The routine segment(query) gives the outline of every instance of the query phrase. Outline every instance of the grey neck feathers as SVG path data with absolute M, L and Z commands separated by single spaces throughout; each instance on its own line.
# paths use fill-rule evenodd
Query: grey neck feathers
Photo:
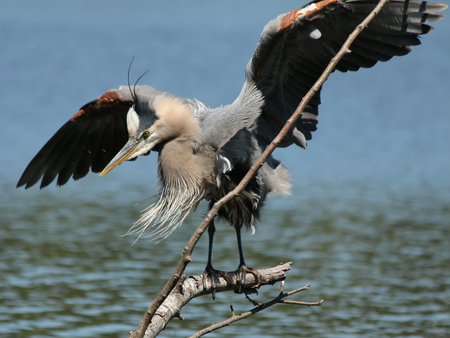
M 196 164 L 192 150 L 193 142 L 173 140 L 165 145 L 161 151 L 159 158 L 159 184 L 158 191 L 159 199 L 143 211 L 141 218 L 134 224 L 127 234 L 136 233 L 141 237 L 145 230 L 152 227 L 152 232 L 148 236 L 159 241 L 166 238 L 177 228 L 181 225 L 191 210 L 195 209 L 204 196 L 204 191 L 201 186 L 202 181 L 200 173 L 201 169 Z

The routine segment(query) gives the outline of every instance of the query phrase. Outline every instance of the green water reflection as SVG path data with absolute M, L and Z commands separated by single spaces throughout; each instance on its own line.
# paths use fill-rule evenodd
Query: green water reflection
M 286 283 L 288 289 L 312 283 L 311 290 L 295 298 L 310 301 L 325 299 L 323 306 L 316 308 L 278 306 L 210 336 L 241 335 L 252 337 L 449 337 L 450 327 L 450 220 L 449 193 L 444 189 L 427 185 L 395 187 L 378 184 L 344 183 L 337 185 L 317 183 L 298 187 L 289 199 L 277 198 L 270 201 L 255 235 L 245 234 L 245 250 L 249 266 L 267 267 L 293 260 L 294 265 Z M 122 237 L 146 202 L 133 206 L 149 197 L 137 187 L 133 193 L 119 197 L 107 196 L 107 192 L 95 190 L 89 197 L 70 190 L 20 191 L 5 186 L 0 208 L 0 337 L 123 337 L 136 326 L 147 306 L 171 274 L 185 244 L 204 210 L 200 210 L 194 221 L 188 221 L 168 239 L 157 245 L 143 238 L 133 245 L 133 236 Z M 197 299 L 184 309 L 185 321 L 173 321 L 166 330 L 183 337 L 213 322 L 221 321 L 229 316 L 229 305 L 233 304 L 236 313 L 253 307 L 239 294 L 219 294 L 214 302 L 208 297 Z M 215 267 L 222 269 L 235 269 L 238 261 L 234 233 L 229 227 L 219 223 L 214 255 Z M 188 268 L 189 275 L 202 272 L 206 260 L 207 238 L 203 238 L 194 254 L 194 261 Z M 256 299 L 263 301 L 275 296 L 279 286 L 263 288 Z

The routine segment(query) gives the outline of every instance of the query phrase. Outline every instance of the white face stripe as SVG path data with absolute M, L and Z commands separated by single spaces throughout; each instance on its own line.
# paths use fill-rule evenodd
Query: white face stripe
M 136 136 L 139 126 L 139 117 L 134 109 L 134 106 L 132 106 L 129 110 L 127 114 L 127 125 L 128 133 L 129 137 L 134 136 Z

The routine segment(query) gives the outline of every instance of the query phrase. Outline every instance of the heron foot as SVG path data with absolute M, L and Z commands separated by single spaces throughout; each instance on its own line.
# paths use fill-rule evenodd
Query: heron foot
M 249 290 L 257 291 L 253 289 L 258 289 L 261 285 L 261 275 L 256 269 L 249 267 L 244 264 L 241 264 L 237 270 L 235 271 L 239 273 L 238 282 L 240 284 L 239 289 L 235 292 L 240 293 L 247 293 L 246 289 L 244 289 L 245 281 L 246 276 L 247 272 L 253 274 L 255 277 L 256 285 L 250 289 L 249 288 L 248 293 L 253 293 L 253 292 Z
M 209 279 L 211 283 L 212 287 L 212 296 L 213 300 L 215 300 L 216 280 L 217 279 L 218 281 L 219 276 L 225 279 L 228 284 L 231 284 L 231 281 L 227 273 L 224 271 L 214 269 L 212 266 L 208 265 L 205 269 L 205 271 L 203 275 L 203 286 L 205 290 L 206 288 L 206 281 Z

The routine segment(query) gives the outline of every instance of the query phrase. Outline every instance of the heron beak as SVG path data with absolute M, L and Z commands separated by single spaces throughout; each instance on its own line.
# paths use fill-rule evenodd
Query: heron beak
M 139 147 L 137 146 L 140 144 L 130 140 L 125 145 L 120 151 L 110 162 L 103 170 L 100 174 L 100 176 L 104 176 L 105 175 L 124 161 L 128 159 L 130 157 L 137 151 Z

